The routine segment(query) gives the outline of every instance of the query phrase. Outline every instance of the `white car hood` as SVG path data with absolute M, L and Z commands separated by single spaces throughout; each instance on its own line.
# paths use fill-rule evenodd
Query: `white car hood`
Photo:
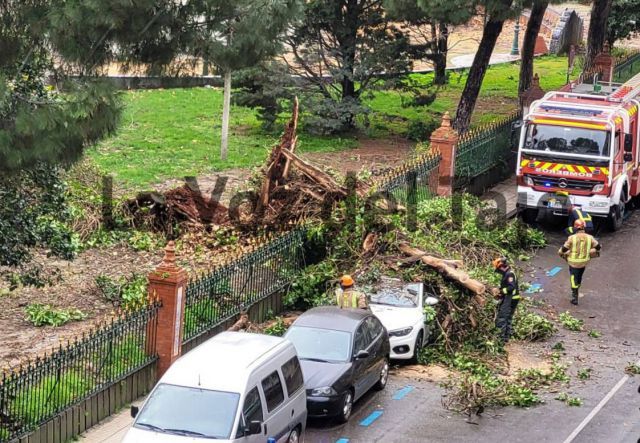
M 423 322 L 423 314 L 421 308 L 404 308 L 382 305 L 370 304 L 370 308 L 373 313 L 382 323 L 389 332 L 399 329 L 410 327 L 415 327 L 415 325 Z
M 227 442 L 230 440 L 210 439 L 176 435 L 131 427 L 122 441 L 122 443 L 196 443 Z

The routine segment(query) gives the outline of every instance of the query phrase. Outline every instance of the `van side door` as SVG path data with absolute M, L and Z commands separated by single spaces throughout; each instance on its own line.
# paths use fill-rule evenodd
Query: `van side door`
M 286 405 L 283 409 L 282 414 L 288 414 L 289 431 L 300 425 L 299 436 L 305 428 L 307 415 L 306 408 L 306 392 L 304 386 L 304 382 L 302 370 L 297 356 L 294 355 L 282 365 L 281 370 L 284 379 L 288 397 Z
M 264 437 L 263 441 L 270 437 L 274 437 L 277 441 L 287 434 L 289 429 L 289 419 L 288 412 L 285 407 L 285 397 L 282 380 L 279 372 L 277 369 L 262 379 L 261 384 L 265 399 L 267 410 L 267 417 L 264 423 Z
M 252 435 L 245 436 L 245 430 L 252 421 L 258 421 L 263 423 L 263 431 L 264 433 L 264 417 L 262 400 L 257 386 L 255 386 L 250 390 L 248 391 L 245 397 L 242 410 L 242 414 L 236 435 L 236 439 L 241 441 L 244 443 L 262 443 L 266 440 L 263 433 Z

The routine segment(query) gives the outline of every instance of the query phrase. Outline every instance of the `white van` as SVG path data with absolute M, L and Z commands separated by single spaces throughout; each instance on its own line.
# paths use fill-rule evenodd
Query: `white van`
M 215 441 L 250 443 L 264 443 L 271 436 L 279 442 L 297 442 L 304 431 L 307 417 L 306 396 L 302 372 L 294 346 L 287 340 L 272 336 L 239 332 L 222 332 L 178 359 L 158 382 L 140 409 L 132 407 L 132 414 L 136 419 L 122 442 L 129 443 L 196 442 Z

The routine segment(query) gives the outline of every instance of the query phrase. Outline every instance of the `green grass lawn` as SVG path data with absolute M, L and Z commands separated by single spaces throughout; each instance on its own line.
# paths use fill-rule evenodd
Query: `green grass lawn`
M 207 172 L 243 167 L 253 167 L 264 162 L 269 149 L 277 142 L 279 135 L 262 133 L 254 110 L 235 106 L 231 110 L 229 153 L 227 162 L 222 162 L 220 158 L 220 137 L 222 102 L 222 90 L 210 88 L 192 88 L 190 89 L 144 90 L 124 93 L 126 107 L 118 133 L 89 151 L 90 157 L 105 171 L 114 174 L 116 180 L 127 188 L 141 189 L 171 178 L 181 178 L 187 175 L 196 175 Z M 300 134 L 298 145 L 301 152 L 341 150 L 358 145 L 356 138 L 330 138 L 316 137 Z
M 253 167 L 262 163 L 269 149 L 278 140 L 278 134 L 266 134 L 262 132 L 254 110 L 233 106 L 231 114 L 231 131 L 228 162 L 222 162 L 219 155 L 222 94 L 221 89 L 209 88 L 183 89 L 134 91 L 124 93 L 126 107 L 118 133 L 89 151 L 90 156 L 103 170 L 113 174 L 118 182 L 126 188 L 137 190 L 148 187 L 168 179 L 239 167 Z M 449 85 L 439 90 L 435 102 L 423 107 L 402 107 L 402 92 L 394 90 L 377 91 L 372 99 L 366 101 L 372 110 L 369 128 L 363 131 L 366 135 L 376 137 L 405 136 L 412 122 L 421 121 L 437 122 L 446 110 L 453 115 L 466 79 L 466 73 L 451 72 Z M 511 112 L 516 108 L 517 86 L 519 63 L 491 66 L 484 81 L 479 102 L 474 115 L 473 124 L 484 123 Z M 563 85 L 566 79 L 566 57 L 548 57 L 535 59 L 535 71 L 540 75 L 542 89 L 549 90 Z M 320 137 L 300 133 L 299 148 L 302 152 L 343 150 L 358 145 L 356 138 Z M 431 80 L 431 74 L 415 74 L 413 79 L 426 86 Z

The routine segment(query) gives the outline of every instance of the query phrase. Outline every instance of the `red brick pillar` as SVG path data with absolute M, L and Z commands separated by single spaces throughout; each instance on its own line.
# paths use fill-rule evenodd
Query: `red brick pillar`
M 162 376 L 170 366 L 181 354 L 182 338 L 185 303 L 185 294 L 188 276 L 185 270 L 176 265 L 175 247 L 174 242 L 170 240 L 165 249 L 165 255 L 161 264 L 148 275 L 149 284 L 148 289 L 150 298 L 159 300 L 161 304 L 158 314 L 156 341 L 155 350 L 159 357 L 158 366 L 158 378 Z
M 448 196 L 452 194 L 453 188 L 453 180 L 455 173 L 455 156 L 456 146 L 458 139 L 458 134 L 451 125 L 451 119 L 448 112 L 445 112 L 442 121 L 441 126 L 432 133 L 430 138 L 431 144 L 431 148 L 436 151 L 440 152 L 442 158 L 439 167 L 438 195 L 443 196 Z
M 602 52 L 597 55 L 594 60 L 594 68 L 596 72 L 600 73 L 600 80 L 603 82 L 610 82 L 613 78 L 613 71 L 615 63 L 615 58 L 610 54 L 610 50 L 608 42 L 605 42 Z
M 523 117 L 527 114 L 530 106 L 533 102 L 542 98 L 545 94 L 544 90 L 541 89 L 539 82 L 539 77 L 537 73 L 535 73 L 532 79 L 531 85 L 521 94 L 520 99 L 521 106 L 523 110 Z

